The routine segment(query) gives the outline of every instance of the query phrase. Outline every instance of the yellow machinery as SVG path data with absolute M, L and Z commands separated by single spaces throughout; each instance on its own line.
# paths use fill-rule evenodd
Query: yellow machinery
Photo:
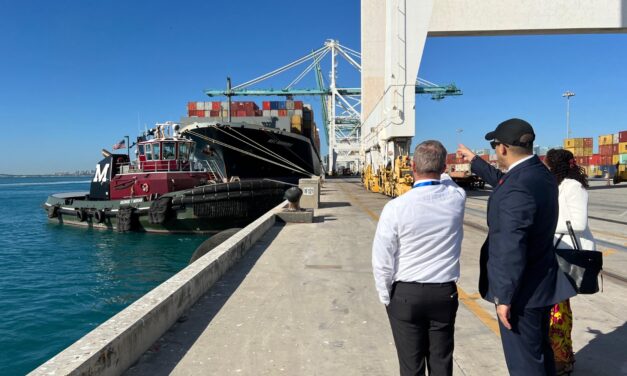
M 409 156 L 398 156 L 395 160 L 394 167 L 394 171 L 392 175 L 393 187 L 394 188 L 391 195 L 393 197 L 397 197 L 403 194 L 412 189 L 414 181 L 411 165 L 411 160 Z
M 371 164 L 366 166 L 362 179 L 365 188 L 370 191 L 374 192 L 378 192 L 390 197 L 397 197 L 411 190 L 414 181 L 411 166 L 411 160 L 409 156 L 398 156 L 394 161 L 394 165 L 384 168 L 382 166 L 377 174 L 373 173 Z
M 369 163 L 364 170 L 363 177 L 363 182 L 366 189 L 373 192 L 377 192 L 377 193 L 381 191 L 380 180 L 379 176 L 375 175 L 373 172 L 372 166 Z

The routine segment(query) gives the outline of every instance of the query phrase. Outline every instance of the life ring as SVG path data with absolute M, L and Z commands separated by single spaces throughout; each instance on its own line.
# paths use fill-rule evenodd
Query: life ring
M 143 183 L 142 185 L 141 183 L 141 188 L 143 192 L 147 193 L 148 192 L 150 188 L 148 184 L 149 183 Z
M 86 212 L 84 210 L 80 209 L 76 211 L 76 213 L 77 219 L 81 222 L 85 221 L 86 219 Z
M 94 213 L 94 218 L 98 224 L 104 222 L 105 218 L 105 214 L 104 211 L 100 210 L 96 210 Z

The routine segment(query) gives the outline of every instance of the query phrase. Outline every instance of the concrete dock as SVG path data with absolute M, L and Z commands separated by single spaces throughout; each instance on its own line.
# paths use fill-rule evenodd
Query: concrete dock
M 223 277 L 164 335 L 125 374 L 134 375 L 398 375 L 398 363 L 384 306 L 378 302 L 371 270 L 371 246 L 379 214 L 389 197 L 365 191 L 357 179 L 328 179 L 322 188 L 321 207 L 315 211 L 314 224 L 276 224 L 260 238 L 245 256 Z M 606 269 L 615 276 L 604 278 L 604 292 L 589 296 L 578 296 L 572 300 L 575 319 L 573 336 L 577 359 L 574 375 L 627 375 L 627 314 L 627 283 L 621 277 L 627 276 L 627 224 L 627 187 L 590 189 L 591 215 L 601 219 L 590 219 L 593 233 L 603 239 Z M 468 199 L 462 258 L 462 274 L 458 284 L 460 301 L 456 324 L 455 375 L 507 375 L 493 306 L 479 298 L 477 291 L 479 250 L 485 236 L 485 208 L 488 192 L 471 192 Z M 595 204 L 611 206 L 614 211 L 608 214 L 607 210 L 595 212 Z

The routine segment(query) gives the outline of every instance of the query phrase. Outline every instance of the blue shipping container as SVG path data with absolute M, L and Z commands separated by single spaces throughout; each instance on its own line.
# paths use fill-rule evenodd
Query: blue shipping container
M 270 104 L 270 109 L 273 110 L 278 110 L 279 108 L 279 102 L 275 101 L 271 101 Z
M 284 102 L 278 102 L 279 107 L 278 109 L 282 110 L 286 109 L 286 103 Z

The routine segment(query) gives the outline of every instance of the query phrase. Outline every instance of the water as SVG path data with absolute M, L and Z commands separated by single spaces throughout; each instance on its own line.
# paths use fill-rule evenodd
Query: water
M 165 235 L 91 230 L 49 223 L 41 205 L 51 193 L 71 191 L 88 191 L 89 177 L 39 178 L 0 178 L 0 295 L 0 375 L 21 375 L 31 371 L 186 266 L 194 250 L 207 237 L 190 235 Z

